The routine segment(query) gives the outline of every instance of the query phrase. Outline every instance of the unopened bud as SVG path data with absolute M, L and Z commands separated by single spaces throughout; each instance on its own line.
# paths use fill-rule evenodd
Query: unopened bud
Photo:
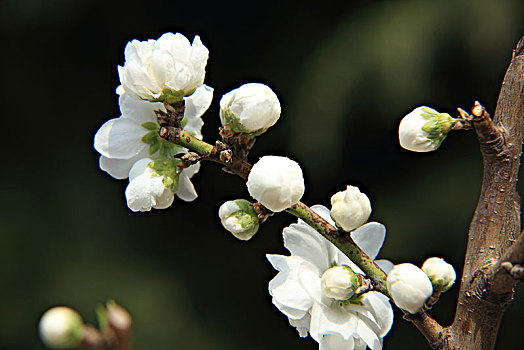
M 278 99 L 274 92 L 266 85 L 257 83 L 250 83 L 242 86 L 224 95 L 220 102 L 220 117 L 223 127 L 237 133 L 251 134 L 254 136 L 260 135 L 277 122 L 280 116 L 281 110 L 280 104 Z
M 39 334 L 42 341 L 48 348 L 57 349 L 69 348 L 79 346 L 82 340 L 84 331 L 84 325 L 81 316 L 75 311 L 68 307 L 61 306 L 59 307 L 54 307 L 46 311 L 41 318 L 39 324 Z
M 359 286 L 359 281 L 355 273 L 347 266 L 334 266 L 324 272 L 321 278 L 321 286 L 323 294 L 328 297 L 338 300 L 346 300 L 352 297 Z
M 411 313 L 416 313 L 421 311 L 426 301 L 432 294 L 433 290 L 431 282 L 426 274 L 419 268 L 413 264 L 403 263 L 404 264 L 395 265 L 389 273 L 387 277 L 387 288 L 395 303 L 398 307 Z
M 219 216 L 225 229 L 231 232 L 236 237 L 241 240 L 247 240 L 251 239 L 258 229 L 259 225 L 259 221 L 258 216 L 254 209 L 251 206 L 249 201 L 241 199 L 228 201 L 221 205 L 219 212 Z
M 300 200 L 305 191 L 303 173 L 298 163 L 286 157 L 274 156 L 264 156 L 254 165 L 248 177 L 247 186 L 249 194 L 267 208 L 275 212 L 280 212 L 290 207 Z
M 426 260 L 423 265 L 422 269 L 426 274 L 429 278 L 433 286 L 433 289 L 438 292 L 444 292 L 448 290 L 454 283 L 456 278 L 456 274 L 453 266 L 445 262 L 443 259 L 434 257 Z
M 330 212 L 331 216 L 338 226 L 342 228 L 345 231 L 350 231 L 364 224 L 369 218 L 371 211 L 371 207 L 370 202 L 367 196 L 359 191 L 358 187 L 348 185 L 345 191 L 338 192 L 331 197 L 331 201 L 332 207 Z
M 453 118 L 447 113 L 440 113 L 428 107 L 418 107 L 403 118 L 399 126 L 399 140 L 402 147 L 408 150 L 416 152 L 427 152 L 436 150 L 441 144 L 451 129 L 455 124 L 457 120 Z

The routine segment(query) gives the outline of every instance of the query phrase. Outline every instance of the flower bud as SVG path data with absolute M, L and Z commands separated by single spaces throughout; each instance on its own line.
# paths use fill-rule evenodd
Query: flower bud
M 422 269 L 426 274 L 429 278 L 433 286 L 433 289 L 438 292 L 443 292 L 448 290 L 454 283 L 456 278 L 456 274 L 453 266 L 445 262 L 443 259 L 434 257 L 426 260 L 423 265 Z
M 447 113 L 440 113 L 428 107 L 418 107 L 403 118 L 399 126 L 399 140 L 402 147 L 408 150 L 416 152 L 427 152 L 436 150 L 441 144 L 451 129 L 455 124 L 457 120 L 453 118 Z
M 83 321 L 80 315 L 75 311 L 68 307 L 59 306 L 61 307 L 54 307 L 46 311 L 39 321 L 39 332 L 41 340 L 48 348 L 55 349 L 59 349 L 75 347 L 79 346 L 83 337 L 84 329 Z
M 286 157 L 274 156 L 264 156 L 254 165 L 248 177 L 247 186 L 249 194 L 267 208 L 275 212 L 283 211 L 299 201 L 304 193 L 304 180 L 301 168 L 298 163 Z
M 258 216 L 254 209 L 250 206 L 251 202 L 241 199 L 224 202 L 219 209 L 219 216 L 225 229 L 231 232 L 236 237 L 241 240 L 245 240 L 246 241 L 252 238 L 257 231 L 259 226 L 259 221 Z
M 347 266 L 333 266 L 324 272 L 321 278 L 321 286 L 323 294 L 328 297 L 338 300 L 346 300 L 352 297 L 359 286 L 359 281 L 355 273 Z
M 345 231 L 350 231 L 364 224 L 369 218 L 371 211 L 371 207 L 370 202 L 367 196 L 359 191 L 358 187 L 352 186 L 347 186 L 347 190 L 338 192 L 331 197 L 331 201 L 332 207 L 330 212 L 331 216 L 338 226 L 342 228 Z
M 280 116 L 281 110 L 280 104 L 278 99 L 274 92 L 266 85 L 257 83 L 250 83 L 242 86 L 224 95 L 220 102 L 220 116 L 221 122 L 224 128 L 229 129 L 235 133 L 240 133 L 251 134 L 254 136 L 260 135 L 277 122 Z
M 426 274 L 419 268 L 413 264 L 403 263 L 404 264 L 395 265 L 388 275 L 387 278 L 387 288 L 395 303 L 398 307 L 411 313 L 416 313 L 421 311 L 426 301 L 432 294 L 433 290 L 431 282 Z

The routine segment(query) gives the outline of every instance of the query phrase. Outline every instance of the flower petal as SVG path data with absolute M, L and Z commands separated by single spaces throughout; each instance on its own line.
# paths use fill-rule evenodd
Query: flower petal
M 384 259 L 379 259 L 374 261 L 387 275 L 393 269 L 394 265 L 391 261 Z
M 269 293 L 273 298 L 273 302 L 281 312 L 290 318 L 295 319 L 302 319 L 312 305 L 312 300 L 309 294 L 302 287 L 297 273 L 300 265 L 309 263 L 298 257 L 289 257 L 278 255 L 265 255 L 276 270 L 280 271 L 275 278 L 272 279 L 269 284 Z
M 116 118 L 108 121 L 102 125 L 95 135 L 94 144 L 95 149 L 102 155 L 108 158 L 127 159 L 137 155 L 147 146 L 141 139 L 146 134 L 147 130 L 132 120 L 124 118 Z
M 184 115 L 187 119 L 187 123 L 184 128 L 186 130 L 191 133 L 197 138 L 202 138 L 201 129 L 204 123 L 201 117 L 204 113 L 209 107 L 212 101 L 213 95 L 213 88 L 206 85 L 201 85 L 203 86 L 198 87 L 193 94 L 189 96 L 184 98 L 185 102 L 185 108 Z
M 284 245 L 290 252 L 292 256 L 300 257 L 309 262 L 318 268 L 319 274 L 328 269 L 333 261 L 334 257 L 330 252 L 329 247 L 330 243 L 311 227 L 305 224 L 293 224 L 283 229 Z
M 390 330 L 393 323 L 393 310 L 388 298 L 379 292 L 372 291 L 364 294 L 363 304 L 364 303 L 367 309 L 371 312 L 374 317 L 375 322 L 378 326 L 380 330 L 379 336 L 384 337 Z
M 158 102 L 151 102 L 143 100 L 138 100 L 130 96 L 126 92 L 120 96 L 119 101 L 121 113 L 123 118 L 134 120 L 138 125 L 140 125 L 145 122 L 156 122 L 157 120 L 154 110 L 160 110 L 164 112 L 166 111 L 162 103 Z
M 128 177 L 130 170 L 135 162 L 143 158 L 147 157 L 148 151 L 145 147 L 140 153 L 135 156 L 128 159 L 121 159 L 109 158 L 101 156 L 99 160 L 99 165 L 102 170 L 105 171 L 113 177 L 117 179 L 124 179 Z
M 296 319 L 288 318 L 290 324 L 295 327 L 299 333 L 300 338 L 301 337 L 307 337 L 308 334 L 311 317 L 309 313 L 306 313 L 303 318 L 299 319 Z
M 346 340 L 341 336 L 337 334 L 328 334 L 323 336 L 320 342 L 319 350 L 353 350 L 355 345 L 353 336 Z
M 379 223 L 375 222 L 371 222 L 364 225 L 360 227 L 355 231 L 351 232 L 351 236 L 356 244 L 372 259 L 375 259 L 384 241 L 386 231 L 385 226 Z
M 195 200 L 198 196 L 194 187 L 192 183 L 187 175 L 184 170 L 179 176 L 175 194 L 181 199 L 188 202 Z
M 356 333 L 358 324 L 360 320 L 358 316 L 355 313 L 346 311 L 339 303 L 333 300 L 333 304 L 328 306 L 326 305 L 315 303 L 312 308 L 311 312 L 312 318 L 311 317 L 310 334 L 318 342 L 322 335 L 329 334 L 340 334 L 344 339 L 348 339 Z

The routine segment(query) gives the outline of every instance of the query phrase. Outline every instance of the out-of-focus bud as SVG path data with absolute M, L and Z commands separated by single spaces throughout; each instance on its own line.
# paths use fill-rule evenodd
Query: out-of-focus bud
M 48 348 L 57 349 L 69 348 L 79 346 L 82 340 L 84 331 L 84 324 L 80 315 L 75 311 L 68 307 L 60 306 L 58 307 L 54 307 L 46 311 L 41 318 L 39 324 L 39 334 L 42 341 Z
M 303 174 L 301 169 L 298 163 L 286 157 L 274 156 L 264 156 L 254 165 L 248 177 L 247 184 L 248 191 L 252 197 L 258 201 L 267 208 L 275 212 L 283 211 L 299 201 L 304 193 L 305 189 Z
M 338 300 L 346 300 L 352 297 L 359 286 L 359 281 L 355 273 L 347 266 L 334 266 L 324 272 L 321 278 L 321 286 L 323 294 L 328 297 Z
M 367 196 L 359 191 L 358 187 L 352 186 L 347 186 L 347 190 L 338 192 L 331 197 L 331 201 L 332 207 L 330 212 L 331 216 L 338 226 L 342 228 L 345 231 L 350 231 L 364 224 L 369 218 L 371 211 L 371 207 L 370 202 Z
M 225 202 L 219 209 L 219 216 L 225 229 L 232 233 L 236 237 L 241 240 L 245 240 L 246 241 L 252 238 L 257 231 L 259 226 L 259 222 L 258 215 L 247 200 L 239 199 Z
M 444 292 L 450 289 L 454 283 L 456 278 L 456 274 L 453 266 L 445 262 L 442 258 L 433 257 L 426 260 L 423 265 L 422 269 L 426 274 L 429 278 L 433 286 L 433 289 L 438 292 Z
M 426 301 L 432 294 L 433 290 L 431 282 L 426 274 L 419 268 L 413 264 L 403 263 L 404 264 L 395 265 L 388 275 L 387 278 L 387 288 L 395 303 L 398 307 L 410 313 L 416 313 L 421 311 Z
M 427 152 L 436 150 L 440 145 L 457 121 L 457 119 L 452 118 L 448 113 L 440 113 L 428 107 L 418 107 L 403 118 L 399 126 L 399 140 L 402 147 L 408 150 L 416 152 Z
M 242 86 L 224 95 L 220 102 L 220 117 L 222 125 L 225 129 L 229 129 L 235 133 L 239 133 L 250 134 L 254 136 L 260 135 L 277 122 L 280 116 L 281 110 L 280 104 L 278 99 L 274 92 L 266 85 L 257 83 L 250 83 Z

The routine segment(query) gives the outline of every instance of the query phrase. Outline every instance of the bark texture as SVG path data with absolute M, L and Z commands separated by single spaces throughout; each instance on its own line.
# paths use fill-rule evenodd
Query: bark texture
M 513 264 L 521 264 L 524 254 L 521 234 L 520 199 L 516 189 L 523 138 L 524 120 L 524 36 L 519 42 L 513 53 L 511 62 L 503 81 L 493 121 L 489 117 L 477 104 L 471 112 L 477 118 L 472 121 L 479 140 L 484 164 L 484 172 L 481 192 L 477 207 L 469 229 L 467 250 L 456 312 L 453 324 L 446 328 L 432 327 L 433 332 L 430 344 L 434 349 L 489 350 L 494 348 L 498 330 L 503 314 L 513 299 L 513 294 L 516 281 L 501 265 L 508 261 Z

